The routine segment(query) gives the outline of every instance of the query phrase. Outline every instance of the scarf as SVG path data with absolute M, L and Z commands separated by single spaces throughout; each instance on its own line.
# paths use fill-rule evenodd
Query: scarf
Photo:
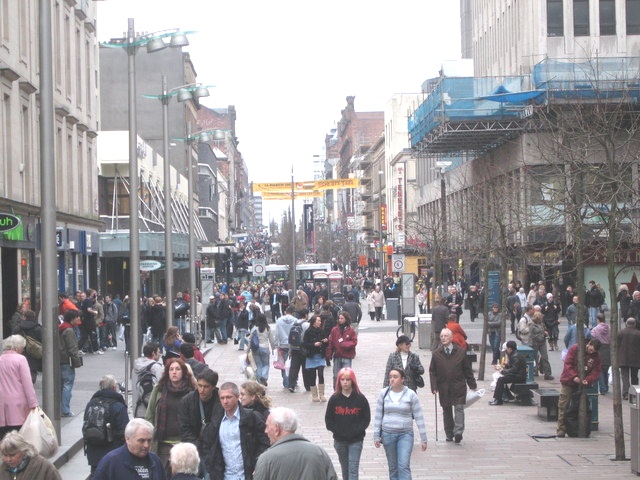
M 160 441 L 164 440 L 169 412 L 168 403 L 168 396 L 173 395 L 181 397 L 187 394 L 191 389 L 187 379 L 183 378 L 180 384 L 176 387 L 169 381 L 166 382 L 162 388 L 156 406 L 156 427 L 155 438 Z

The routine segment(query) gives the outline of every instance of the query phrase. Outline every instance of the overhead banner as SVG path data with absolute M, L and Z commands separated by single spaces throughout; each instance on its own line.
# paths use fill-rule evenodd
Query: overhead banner
M 335 179 L 319 180 L 315 181 L 315 190 L 326 190 L 348 188 L 358 188 L 360 185 L 358 178 L 347 178 L 345 179 Z
M 333 189 L 356 188 L 360 186 L 359 179 L 355 178 L 348 178 L 346 179 L 334 179 L 311 181 L 293 182 L 293 189 L 296 194 L 299 192 L 331 190 Z M 253 193 L 290 193 L 292 189 L 292 182 L 268 183 L 257 183 L 253 182 Z
M 253 183 L 253 189 L 254 193 L 271 193 L 280 192 L 284 193 L 288 192 L 290 193 L 292 189 L 292 182 L 282 182 L 280 183 Z M 294 192 L 303 191 L 312 191 L 314 187 L 314 182 L 294 182 L 293 187 Z
M 262 200 L 291 200 L 291 192 L 262 192 Z M 314 198 L 322 198 L 323 196 L 322 192 L 316 191 L 304 191 L 300 192 L 294 192 L 295 199 Z

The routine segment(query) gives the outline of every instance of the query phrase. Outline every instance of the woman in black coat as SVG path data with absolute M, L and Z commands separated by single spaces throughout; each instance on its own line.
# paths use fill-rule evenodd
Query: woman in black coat
M 404 385 L 415 391 L 419 387 L 424 387 L 424 381 L 421 376 L 425 371 L 418 355 L 410 351 L 411 341 L 408 336 L 404 335 L 397 338 L 396 344 L 397 350 L 389 355 L 384 376 L 383 387 L 389 387 L 389 372 L 393 369 L 401 369 L 405 372 Z

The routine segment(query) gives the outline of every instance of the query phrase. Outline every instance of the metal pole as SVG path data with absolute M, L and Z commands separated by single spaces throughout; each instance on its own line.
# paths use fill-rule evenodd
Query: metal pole
M 189 217 L 188 221 L 189 235 L 189 286 L 191 299 L 190 302 L 190 314 L 193 319 L 196 315 L 196 297 L 195 293 L 196 287 L 196 247 L 195 230 L 194 185 L 193 164 L 191 155 L 192 145 L 188 141 L 187 158 L 188 199 Z
M 384 279 L 385 269 L 385 257 L 384 240 L 382 217 L 383 206 L 382 201 L 382 180 L 384 172 L 381 170 L 379 170 L 379 207 L 380 231 L 380 284 L 382 289 L 382 284 Z
M 295 222 L 295 201 L 294 182 L 293 165 L 291 168 L 291 212 L 292 234 L 292 252 L 290 272 L 290 288 L 295 294 L 296 288 L 296 242 L 295 229 L 296 231 Z
M 50 0 L 40 0 L 39 48 L 40 52 L 40 82 L 39 86 L 40 102 L 40 164 L 41 206 L 41 278 L 42 282 L 41 313 L 41 323 L 43 327 L 43 375 L 42 379 L 43 389 L 43 409 L 53 421 L 58 438 L 60 438 L 60 385 L 57 322 L 57 273 L 56 234 L 56 184 L 55 180 L 54 113 L 53 86 L 51 6 Z
M 129 276 L 130 320 L 131 324 L 130 333 L 130 350 L 132 362 L 139 357 L 140 324 L 139 320 L 140 302 L 140 269 L 139 246 L 139 208 L 138 195 L 139 183 L 138 170 L 137 147 L 136 102 L 135 57 L 137 49 L 135 45 L 135 38 L 134 19 L 129 17 L 128 22 L 127 42 L 128 68 L 129 148 L 129 184 L 130 224 L 129 228 L 130 242 Z
M 171 191 L 171 168 L 169 154 L 169 145 L 168 108 L 169 100 L 166 75 L 162 75 L 162 98 L 163 145 L 164 167 L 164 197 L 165 219 L 165 289 L 166 301 L 165 332 L 171 325 L 172 316 L 168 313 L 174 311 L 173 290 L 174 281 L 173 278 L 173 254 L 172 231 L 172 223 L 171 210 L 172 206 Z

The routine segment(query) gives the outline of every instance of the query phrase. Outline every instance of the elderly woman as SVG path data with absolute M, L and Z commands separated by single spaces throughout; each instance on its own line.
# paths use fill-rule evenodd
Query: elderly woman
M 38 454 L 34 446 L 30 444 L 15 430 L 6 434 L 0 442 L 0 452 L 2 456 L 3 465 L 0 469 L 0 480 L 61 480 L 61 477 L 57 469 L 47 460 Z
M 167 466 L 169 462 L 169 453 L 173 445 L 180 442 L 181 437 L 180 426 L 178 419 L 179 406 L 183 397 L 195 389 L 192 374 L 183 361 L 176 358 L 171 358 L 166 362 L 163 376 L 153 389 L 150 397 L 146 416 L 146 420 L 152 423 L 155 427 L 154 438 L 154 450 L 160 458 L 163 466 Z
M 173 474 L 172 480 L 198 480 L 201 478 L 198 475 L 200 458 L 196 446 L 190 443 L 177 443 L 171 450 L 170 456 L 171 470 Z
M 12 430 L 19 430 L 26 418 L 30 410 L 38 406 L 38 402 L 32 380 L 27 359 L 22 354 L 26 345 L 26 339 L 19 335 L 12 335 L 3 340 L 3 351 L 0 357 L 0 397 L 0 438 L 6 433 Z

